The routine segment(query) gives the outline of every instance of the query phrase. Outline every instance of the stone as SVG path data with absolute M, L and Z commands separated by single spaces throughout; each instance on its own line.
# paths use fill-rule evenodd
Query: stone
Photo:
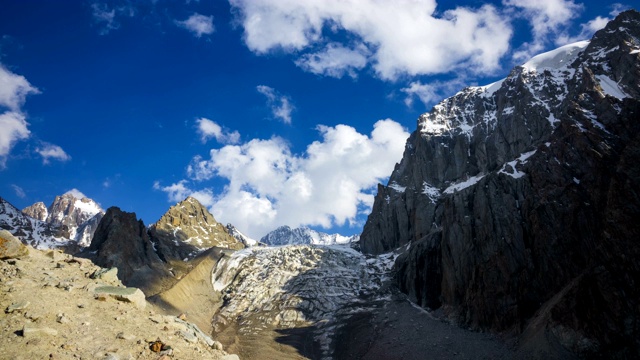
M 223 344 L 221 342 L 217 341 L 213 341 L 213 344 L 211 346 L 213 349 L 223 351 L 224 349 Z
M 185 331 L 184 331 L 181 330 L 177 332 L 177 335 L 181 336 L 184 340 L 190 343 L 196 343 L 198 342 L 198 338 L 193 332 Z
M 230 354 L 228 355 L 223 356 L 219 359 L 224 360 L 240 360 L 239 356 L 235 354 Z
M 22 332 L 22 336 L 25 338 L 39 338 L 45 336 L 58 336 L 58 331 L 54 329 L 47 327 L 37 327 L 30 325 L 24 325 Z
M 135 340 L 136 337 L 134 335 L 123 333 L 125 332 L 119 332 L 116 336 L 117 339 L 121 339 L 130 341 Z
M 19 240 L 6 230 L 0 230 L 0 260 L 21 258 L 28 256 L 29 252 L 28 248 Z
M 115 266 L 111 268 L 102 268 L 94 272 L 91 276 L 92 279 L 101 280 L 108 283 L 115 284 L 121 283 L 118 277 L 118 270 Z
M 131 287 L 100 286 L 94 289 L 94 295 L 98 298 L 109 296 L 121 301 L 128 302 L 133 304 L 140 309 L 144 309 L 146 306 L 146 299 L 144 293 L 139 289 Z
M 21 301 L 16 303 L 13 303 L 6 308 L 5 313 L 9 314 L 18 311 L 22 311 L 28 308 L 30 304 L 30 302 L 26 300 Z
M 71 322 L 69 318 L 63 313 L 59 313 L 61 314 L 57 314 L 56 319 L 57 322 L 63 324 L 69 323 Z

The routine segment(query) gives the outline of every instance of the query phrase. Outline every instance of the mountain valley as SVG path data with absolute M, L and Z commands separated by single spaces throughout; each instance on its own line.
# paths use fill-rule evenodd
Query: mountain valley
M 421 115 L 386 186 L 380 184 L 362 234 L 349 237 L 283 225 L 258 240 L 249 238 L 232 224 L 223 225 L 193 196 L 172 206 L 158 221 L 147 226 L 133 214 L 112 206 L 105 211 L 95 201 L 69 193 L 57 197 L 49 207 L 40 201 L 21 211 L 0 197 L 0 332 L 0 346 L 9 358 L 194 359 L 525 359 L 640 358 L 640 76 L 640 13 L 632 10 L 623 12 L 590 40 L 566 45 L 514 68 L 505 79 L 487 86 L 466 88 Z M 172 351 L 151 349 L 157 338 L 170 345 Z

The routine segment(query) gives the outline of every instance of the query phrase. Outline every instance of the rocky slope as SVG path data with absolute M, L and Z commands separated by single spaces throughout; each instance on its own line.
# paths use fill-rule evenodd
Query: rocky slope
M 395 168 L 386 187 L 380 184 L 373 208 L 361 236 L 362 251 L 377 254 L 406 245 L 408 250 L 396 261 L 398 286 L 422 307 L 442 310 L 452 321 L 477 329 L 523 332 L 522 345 L 540 352 L 567 351 L 584 355 L 631 357 L 640 356 L 640 291 L 640 267 L 636 261 L 640 252 L 640 141 L 640 14 L 634 10 L 622 13 L 588 42 L 575 43 L 539 56 L 513 69 L 507 78 L 489 86 L 467 88 L 439 104 L 418 119 L 417 129 L 408 139 L 403 159 Z
M 313 230 L 306 227 L 297 228 L 293 229 L 286 225 L 278 228 L 272 231 L 263 237 L 260 242 L 270 246 L 295 245 L 313 244 L 314 245 L 325 245 L 346 244 L 358 241 L 359 237 L 358 235 L 348 237 L 337 234 L 329 234 Z
M 132 288 L 124 288 L 112 271 L 106 272 L 86 259 L 73 257 L 57 250 L 41 251 L 30 248 L 27 253 L 11 254 L 6 253 L 6 245 L 0 248 L 0 339 L 1 357 L 8 359 L 155 359 L 163 358 L 238 360 L 237 355 L 230 355 L 223 351 L 220 344 L 201 332 L 191 324 L 174 316 L 162 314 L 148 307 L 143 296 L 135 298 L 125 295 Z M 9 234 L 0 232 L 0 243 L 13 242 L 25 247 Z M 156 348 L 150 345 L 159 340 L 165 346 Z

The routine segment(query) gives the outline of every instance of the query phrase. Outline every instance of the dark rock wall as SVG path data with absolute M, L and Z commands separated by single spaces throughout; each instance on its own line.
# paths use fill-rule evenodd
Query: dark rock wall
M 363 252 L 381 253 L 406 245 L 406 251 L 396 261 L 398 286 L 415 302 L 429 308 L 441 308 L 456 322 L 478 329 L 534 332 L 531 324 L 538 324 L 568 350 L 585 354 L 637 354 L 639 347 L 640 304 L 637 287 L 640 277 L 640 164 L 639 159 L 640 101 L 640 13 L 628 10 L 599 32 L 569 67 L 534 72 L 517 66 L 492 95 L 479 88 L 469 88 L 446 100 L 418 119 L 418 128 L 408 140 L 405 153 L 386 186 L 381 185 L 360 240 Z M 603 76 L 608 76 L 626 95 L 622 99 L 605 94 Z M 458 186 L 454 191 L 451 186 L 475 179 L 469 187 Z

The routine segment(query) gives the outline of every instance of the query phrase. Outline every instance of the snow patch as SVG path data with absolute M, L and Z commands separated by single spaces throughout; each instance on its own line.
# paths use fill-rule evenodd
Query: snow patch
M 422 193 L 428 196 L 430 200 L 430 201 L 435 204 L 437 200 L 440 196 L 441 195 L 439 189 L 436 188 L 431 185 L 425 181 L 424 183 L 423 181 L 423 189 Z
M 570 44 L 569 44 L 548 52 L 535 56 L 521 66 L 530 71 L 538 71 L 546 69 L 559 69 L 571 63 L 578 55 L 589 43 L 589 41 L 582 41 Z
M 451 185 L 444 190 L 443 193 L 448 194 L 453 194 L 453 193 L 467 188 L 474 185 L 482 179 L 485 175 L 486 174 L 480 174 L 473 176 L 464 181 L 456 183 L 452 185 Z
M 522 177 L 527 174 L 521 171 L 517 170 L 516 165 L 523 165 L 527 163 L 528 158 L 535 154 L 536 150 L 524 153 L 514 160 L 504 164 L 502 168 L 497 173 L 502 173 L 517 179 Z M 506 171 L 508 165 L 513 169 L 513 173 Z
M 389 184 L 388 187 L 393 189 L 394 190 L 398 192 L 405 192 L 406 188 L 406 187 L 401 186 L 396 183 L 397 182 L 393 182 Z
M 617 82 L 616 82 L 609 77 L 605 75 L 596 75 L 604 94 L 614 97 L 620 100 L 631 97 L 622 90 Z

